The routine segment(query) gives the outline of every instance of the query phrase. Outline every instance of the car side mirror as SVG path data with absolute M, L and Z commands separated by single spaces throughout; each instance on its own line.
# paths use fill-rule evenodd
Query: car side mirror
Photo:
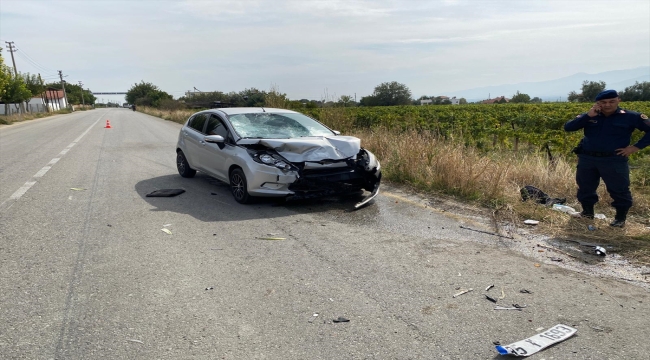
M 340 131 L 336 130 L 331 130 L 336 134 L 334 135 L 339 135 L 342 133 Z
M 212 143 L 219 144 L 224 142 L 225 140 L 223 136 L 219 135 L 209 135 L 204 137 L 204 141 L 208 143 Z

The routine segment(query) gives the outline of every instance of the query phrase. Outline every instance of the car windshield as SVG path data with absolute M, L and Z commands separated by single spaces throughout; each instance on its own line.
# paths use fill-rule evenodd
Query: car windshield
M 229 119 L 236 132 L 243 138 L 250 138 L 281 139 L 315 136 L 330 136 L 335 134 L 333 132 L 318 122 L 304 115 L 296 113 L 250 113 L 244 114 L 229 115 Z

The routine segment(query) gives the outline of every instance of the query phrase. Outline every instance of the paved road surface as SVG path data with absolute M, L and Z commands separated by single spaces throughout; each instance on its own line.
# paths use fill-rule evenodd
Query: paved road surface
M 514 250 L 518 242 L 463 229 L 459 225 L 490 231 L 483 219 L 422 206 L 416 198 L 388 185 L 372 205 L 355 212 L 349 211 L 356 199 L 335 199 L 285 204 L 267 200 L 245 207 L 234 202 L 226 186 L 200 173 L 193 179 L 180 178 L 175 169 L 174 148 L 180 125 L 125 109 L 99 109 L 0 127 L 0 358 L 11 359 L 499 359 L 492 341 L 508 344 L 560 323 L 578 328 L 578 335 L 533 356 L 538 359 L 645 359 L 649 352 L 650 300 L 647 287 L 560 268 L 531 248 L 527 255 Z M 146 198 L 146 193 L 163 188 L 184 188 L 187 192 L 175 198 Z M 486 286 L 495 285 L 488 293 L 502 305 L 528 305 L 523 311 L 493 310 L 495 305 L 484 298 Z M 453 299 L 452 295 L 470 287 L 473 291 Z M 266 236 L 282 237 L 287 240 L 260 240 Z M 333 323 L 340 316 L 351 321 Z M 104 129 L 107 118 L 113 128 Z

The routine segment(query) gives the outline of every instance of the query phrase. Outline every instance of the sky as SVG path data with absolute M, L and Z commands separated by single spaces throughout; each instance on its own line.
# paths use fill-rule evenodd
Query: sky
M 398 81 L 410 89 L 414 98 L 422 96 L 454 95 L 454 91 L 494 85 L 551 80 L 581 72 L 595 73 L 650 65 L 650 1 L 646 0 L 511 0 L 366 0 L 233 0 L 196 1 L 134 0 L 129 1 L 97 0 L 1 0 L 0 5 L 0 41 L 14 41 L 16 66 L 20 72 L 39 73 L 48 81 L 58 80 L 57 70 L 62 70 L 67 82 L 82 83 L 94 92 L 125 91 L 141 81 L 150 82 L 177 98 L 189 90 L 235 92 L 251 88 L 267 91 L 275 88 L 292 99 L 337 100 L 342 95 L 360 98 L 371 94 L 376 86 L 384 82 Z M 7 64 L 11 65 L 10 55 L 5 48 L 2 53 Z M 101 100 L 115 97 L 97 95 Z

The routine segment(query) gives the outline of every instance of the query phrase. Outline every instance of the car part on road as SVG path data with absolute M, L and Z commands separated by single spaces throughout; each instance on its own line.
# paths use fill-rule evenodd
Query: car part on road
M 503 355 L 528 356 L 538 352 L 554 344 L 564 341 L 576 333 L 577 329 L 563 324 L 559 324 L 543 332 L 528 338 L 505 346 L 497 345 L 496 349 L 499 354 Z
M 172 235 L 172 233 L 169 229 L 165 228 L 161 229 L 161 231 L 162 231 L 169 235 Z
M 350 320 L 346 318 L 342 317 L 338 317 L 338 318 L 333 320 L 334 323 L 336 323 L 349 322 Z
M 496 310 L 521 310 L 524 308 L 518 307 L 509 307 L 497 306 L 493 309 Z
M 486 287 L 485 291 L 487 292 L 488 291 L 495 286 L 493 285 L 495 284 L 493 284 L 489 285 L 488 287 Z
M 487 295 L 485 295 L 486 299 L 494 303 L 498 302 L 497 301 L 497 300 Z
M 473 290 L 471 287 L 470 289 L 466 289 L 459 292 L 453 295 L 452 297 L 455 298 L 459 296 L 467 293 L 473 291 Z
M 173 197 L 181 194 L 185 192 L 185 190 L 183 189 L 159 189 L 161 190 L 156 190 L 146 195 L 146 197 Z

